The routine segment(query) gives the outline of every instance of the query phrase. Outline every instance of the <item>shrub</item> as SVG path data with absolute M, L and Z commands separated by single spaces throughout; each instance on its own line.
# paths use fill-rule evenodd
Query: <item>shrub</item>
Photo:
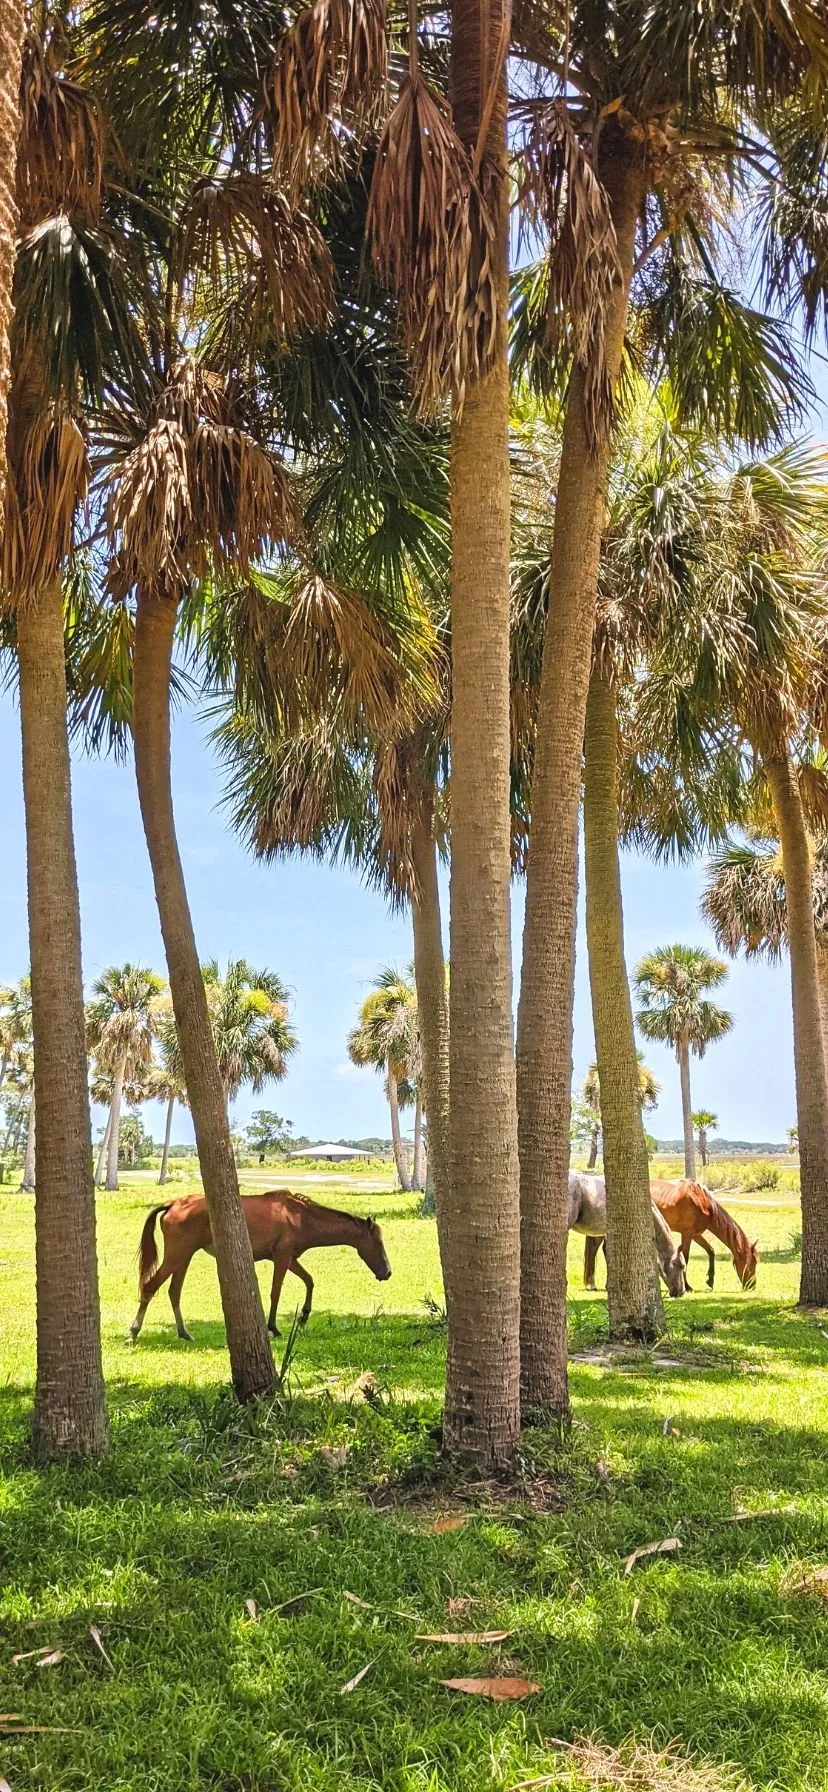
M 773 1189 L 778 1187 L 780 1182 L 780 1168 L 768 1162 L 761 1160 L 746 1167 L 742 1179 L 742 1187 L 745 1192 L 752 1192 L 764 1189 Z

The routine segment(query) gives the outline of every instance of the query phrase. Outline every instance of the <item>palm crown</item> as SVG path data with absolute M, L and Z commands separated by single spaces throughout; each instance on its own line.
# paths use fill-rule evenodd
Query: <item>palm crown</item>
M 707 999 L 704 991 L 721 986 L 728 974 L 726 964 L 699 948 L 677 944 L 659 948 L 639 961 L 635 975 L 635 988 L 641 1004 L 636 1015 L 637 1026 L 646 1038 L 668 1044 L 676 1049 L 685 1042 L 696 1055 L 703 1056 L 709 1044 L 725 1036 L 732 1029 L 733 1019 L 729 1013 Z

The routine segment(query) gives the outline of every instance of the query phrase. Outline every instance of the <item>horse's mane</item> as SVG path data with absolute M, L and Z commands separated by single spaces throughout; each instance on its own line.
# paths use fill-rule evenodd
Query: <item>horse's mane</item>
M 263 1192 L 269 1195 L 279 1197 L 295 1203 L 341 1219 L 348 1220 L 361 1225 L 368 1225 L 368 1219 L 360 1215 L 344 1210 L 332 1208 L 304 1194 L 295 1193 L 287 1189 L 271 1189 Z

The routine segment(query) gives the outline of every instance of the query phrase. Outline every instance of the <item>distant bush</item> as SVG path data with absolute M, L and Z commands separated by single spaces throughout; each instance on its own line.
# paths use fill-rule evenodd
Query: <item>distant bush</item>
M 712 1191 L 732 1190 L 744 1185 L 744 1173 L 738 1165 L 723 1163 L 711 1164 L 700 1172 L 700 1181 Z
M 789 1235 L 789 1248 L 791 1252 L 795 1257 L 800 1258 L 802 1250 L 802 1229 L 800 1227 L 794 1229 Z
M 745 1167 L 741 1180 L 741 1185 L 745 1192 L 753 1192 L 765 1189 L 773 1189 L 778 1188 L 781 1178 L 780 1168 L 766 1161 L 760 1160 Z

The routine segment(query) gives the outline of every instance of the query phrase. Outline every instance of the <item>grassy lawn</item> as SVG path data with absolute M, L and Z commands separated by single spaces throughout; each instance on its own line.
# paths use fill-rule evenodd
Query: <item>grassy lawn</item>
M 113 1454 L 104 1466 L 36 1474 L 27 1463 L 25 1426 L 33 1371 L 33 1239 L 31 1202 L 4 1191 L 0 1214 L 0 1710 L 53 1730 L 0 1739 L 0 1775 L 22 1792 L 496 1792 L 548 1773 L 553 1786 L 571 1784 L 550 1738 L 677 1739 L 693 1762 L 712 1761 L 770 1792 L 795 1792 L 828 1784 L 828 1610 L 818 1594 L 790 1590 L 805 1572 L 828 1561 L 828 1335 L 793 1307 L 799 1268 L 789 1242 L 799 1214 L 782 1190 L 726 1202 L 761 1244 L 759 1290 L 745 1296 L 721 1253 L 715 1289 L 669 1306 L 670 1339 L 654 1354 L 611 1359 L 603 1348 L 604 1300 L 582 1292 L 578 1244 L 571 1248 L 574 1432 L 566 1447 L 541 1430 L 527 1433 L 519 1483 L 506 1490 L 454 1481 L 438 1463 L 436 1439 L 445 1334 L 422 1303 L 441 1294 L 433 1225 L 414 1219 L 412 1199 L 340 1177 L 307 1192 L 380 1218 L 395 1273 L 381 1288 L 352 1252 L 316 1254 L 316 1308 L 292 1371 L 289 1397 L 255 1414 L 237 1410 L 227 1392 L 214 1264 L 197 1259 L 182 1300 L 195 1345 L 177 1342 L 165 1292 L 155 1301 L 136 1350 L 123 1341 L 136 1304 L 135 1252 L 143 1213 L 156 1191 L 140 1177 L 98 1204 L 104 1336 L 113 1432 Z M 442 1687 L 447 1677 L 494 1672 L 523 1675 L 542 1689 L 520 1703 L 496 1705 Z M 419 1632 L 508 1630 L 503 1644 L 427 1644 Z M 624 1570 L 624 1558 L 638 1545 L 677 1536 L 683 1547 Z M 53 1668 L 10 1658 L 46 1646 L 64 1653 Z M 287 1279 L 284 1318 L 302 1290 Z M 445 1514 L 467 1520 L 452 1530 L 433 1528 Z M 352 1693 L 340 1690 L 369 1662 L 370 1670 Z M 89 1637 L 96 1625 L 112 1666 Z

